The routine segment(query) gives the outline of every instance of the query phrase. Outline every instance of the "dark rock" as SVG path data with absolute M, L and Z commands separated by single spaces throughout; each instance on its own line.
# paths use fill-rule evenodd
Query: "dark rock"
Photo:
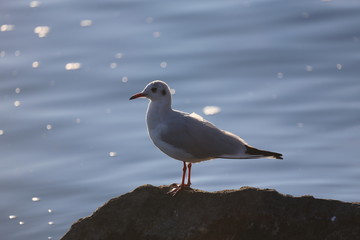
M 210 193 L 194 189 L 182 191 L 173 197 L 167 194 L 169 190 L 168 186 L 155 187 L 150 185 L 144 185 L 131 192 L 111 200 L 88 217 L 81 219 L 74 224 L 62 240 L 119 240 L 126 239 L 167 240 L 186 239 L 197 240 L 204 239 L 208 240 L 219 239 L 224 240 L 241 239 L 262 240 L 266 239 L 307 240 L 323 240 L 360 239 L 360 204 L 329 200 L 316 199 L 310 196 L 296 197 L 280 194 L 274 190 L 244 187 L 239 190 L 229 190 Z

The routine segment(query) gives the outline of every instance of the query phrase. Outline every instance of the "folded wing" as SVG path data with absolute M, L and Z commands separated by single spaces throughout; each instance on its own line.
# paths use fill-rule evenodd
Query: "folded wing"
M 161 140 L 177 148 L 180 148 L 197 158 L 201 161 L 216 158 L 248 158 L 246 153 L 246 142 L 239 137 L 229 132 L 225 131 L 219 129 L 211 123 L 205 120 L 200 116 L 194 113 L 190 114 L 176 112 L 176 115 L 168 120 L 167 125 L 170 126 L 160 133 Z

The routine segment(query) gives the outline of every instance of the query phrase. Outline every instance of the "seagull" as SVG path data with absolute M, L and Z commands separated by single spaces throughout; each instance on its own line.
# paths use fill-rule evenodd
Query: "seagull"
M 170 157 L 183 162 L 183 171 L 181 184 L 174 184 L 169 194 L 174 195 L 179 191 L 185 188 L 189 188 L 191 184 L 191 168 L 193 163 L 219 158 L 230 159 L 256 159 L 260 158 L 283 159 L 282 154 L 269 151 L 261 150 L 251 146 L 238 136 L 230 132 L 218 128 L 213 124 L 195 113 L 188 113 L 171 109 L 172 98 L 169 86 L 164 81 L 156 80 L 147 85 L 142 92 L 132 95 L 129 100 L 140 98 L 146 98 L 150 100 L 147 111 L 147 129 L 150 137 L 155 146 Z M 186 172 L 188 169 L 187 182 L 185 185 Z

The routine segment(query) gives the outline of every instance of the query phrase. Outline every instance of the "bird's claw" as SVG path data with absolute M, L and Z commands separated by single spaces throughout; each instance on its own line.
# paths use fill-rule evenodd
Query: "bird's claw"
M 190 187 L 190 185 L 186 184 L 178 184 L 174 183 L 170 185 L 170 191 L 166 194 L 172 195 L 170 196 L 175 196 L 178 192 L 182 190 L 189 189 Z

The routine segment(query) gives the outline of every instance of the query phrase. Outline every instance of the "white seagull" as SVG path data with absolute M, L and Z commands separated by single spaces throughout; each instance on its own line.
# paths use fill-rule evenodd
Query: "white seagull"
M 258 149 L 247 144 L 243 139 L 236 135 L 227 131 L 222 130 L 200 116 L 194 113 L 189 113 L 173 110 L 171 106 L 172 99 L 169 86 L 163 81 L 157 80 L 148 84 L 143 91 L 132 96 L 129 100 L 144 97 L 150 100 L 147 111 L 147 127 L 149 135 L 152 141 L 162 152 L 175 159 L 183 161 L 183 172 L 181 184 L 177 184 L 170 192 L 173 196 L 180 190 L 191 185 L 191 171 L 192 163 L 218 158 L 237 159 L 253 159 L 262 158 L 283 159 L 282 154 Z M 186 172 L 188 168 L 187 185 L 185 182 Z

